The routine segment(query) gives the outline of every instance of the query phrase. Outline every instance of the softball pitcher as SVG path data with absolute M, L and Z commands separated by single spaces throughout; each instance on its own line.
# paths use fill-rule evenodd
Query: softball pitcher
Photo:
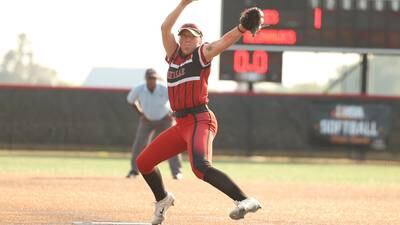
M 191 23 L 182 25 L 178 32 L 179 40 L 176 41 L 171 29 L 182 12 L 193 0 L 181 0 L 177 6 L 167 17 L 162 25 L 162 39 L 166 54 L 166 60 L 169 65 L 167 77 L 169 102 L 176 118 L 176 125 L 163 132 L 141 152 L 137 159 L 137 166 L 155 196 L 156 204 L 152 224 L 161 224 L 165 219 L 167 209 L 174 204 L 174 196 L 166 191 L 159 170 L 156 166 L 161 162 L 187 150 L 194 175 L 210 184 L 228 196 L 236 203 L 236 207 L 230 212 L 230 217 L 235 220 L 244 218 L 245 214 L 249 212 L 255 212 L 262 207 L 257 200 L 249 197 L 224 173 L 212 166 L 212 146 L 213 140 L 217 133 L 217 119 L 207 105 L 208 101 L 208 81 L 212 59 L 240 39 L 245 31 L 249 31 L 254 34 L 263 24 L 263 12 L 257 8 L 246 9 L 241 15 L 239 25 L 235 27 L 218 40 L 211 43 L 202 43 L 203 32 L 196 25 Z

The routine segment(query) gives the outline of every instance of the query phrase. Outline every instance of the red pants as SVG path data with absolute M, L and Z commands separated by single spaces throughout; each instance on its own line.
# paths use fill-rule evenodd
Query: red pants
M 196 114 L 190 114 L 182 118 L 177 118 L 176 125 L 164 131 L 145 148 L 138 157 L 136 161 L 139 171 L 143 174 L 150 174 L 159 163 L 187 150 L 191 165 L 193 171 L 198 178 L 203 179 L 205 171 L 211 166 L 212 158 L 212 146 L 213 140 L 217 132 L 217 121 L 214 114 L 210 111 Z

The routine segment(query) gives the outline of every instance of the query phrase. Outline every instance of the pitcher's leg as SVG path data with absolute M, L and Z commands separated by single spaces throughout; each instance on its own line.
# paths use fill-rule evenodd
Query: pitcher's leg
M 168 161 L 171 173 L 173 178 L 177 178 L 181 173 L 182 163 L 182 159 L 181 154 L 178 154 L 178 155 L 171 157 Z M 166 117 L 162 120 L 161 120 L 155 129 L 155 136 L 157 136 L 162 132 L 172 126 L 174 122 L 173 119 L 169 118 L 170 117 Z
M 186 144 L 177 131 L 176 127 L 171 127 L 162 133 L 153 140 L 141 153 L 138 157 L 136 161 L 139 170 L 150 187 L 157 201 L 158 201 L 166 197 L 166 192 L 162 180 L 161 176 L 157 168 L 155 168 L 159 163 L 174 156 L 179 153 L 180 153 L 186 149 Z
M 247 198 L 247 197 L 235 182 L 227 175 L 223 172 L 213 167 L 209 167 L 204 174 L 204 176 L 203 180 L 210 184 L 227 195 L 228 196 L 233 200 L 236 201 L 241 201 Z
M 164 199 L 167 194 L 165 190 L 165 189 L 160 171 L 159 171 L 158 167 L 155 167 L 153 171 L 147 174 L 142 174 L 142 175 L 146 182 L 149 186 L 153 193 L 157 202 L 163 199 Z
M 191 162 L 192 169 L 198 178 L 202 179 L 218 189 L 227 195 L 232 199 L 236 201 L 240 201 L 246 199 L 247 197 L 242 191 L 226 174 L 215 168 L 211 166 L 212 150 L 212 146 L 213 140 L 215 136 L 216 125 L 213 116 L 209 113 L 209 121 L 205 120 L 203 113 L 202 115 L 195 117 L 195 122 L 191 139 L 188 146 L 188 150 L 189 158 Z

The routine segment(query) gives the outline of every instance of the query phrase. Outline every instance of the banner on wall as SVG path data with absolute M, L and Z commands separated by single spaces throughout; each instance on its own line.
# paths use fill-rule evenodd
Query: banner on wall
M 368 146 L 377 149 L 385 149 L 387 144 L 387 138 L 389 134 L 391 126 L 391 109 L 389 106 L 382 104 L 346 104 L 323 103 L 319 104 L 314 104 L 311 112 L 313 124 L 313 143 L 328 145 L 347 145 Z

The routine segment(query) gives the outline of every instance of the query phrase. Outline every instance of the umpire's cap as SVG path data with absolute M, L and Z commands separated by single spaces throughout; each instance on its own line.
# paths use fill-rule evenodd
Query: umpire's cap
M 158 74 L 155 69 L 151 68 L 147 68 L 149 69 L 146 69 L 145 74 L 145 79 L 149 79 L 153 78 L 158 79 L 160 78 Z
M 183 24 L 178 31 L 178 35 L 181 35 L 182 31 L 187 30 L 193 34 L 193 35 L 197 37 L 201 37 L 203 36 L 202 32 L 198 27 L 196 24 L 190 23 L 185 23 L 187 24 Z

